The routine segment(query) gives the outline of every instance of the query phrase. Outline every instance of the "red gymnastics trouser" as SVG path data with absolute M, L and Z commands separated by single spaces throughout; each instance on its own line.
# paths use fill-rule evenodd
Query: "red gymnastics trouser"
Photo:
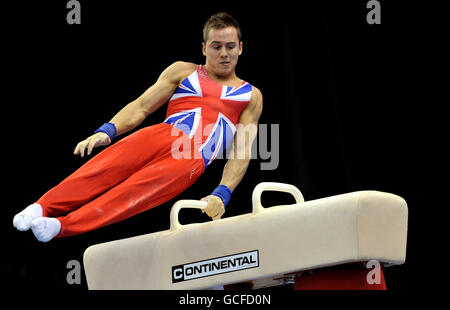
M 194 183 L 204 170 L 204 164 L 201 154 L 194 150 L 193 141 L 182 131 L 167 124 L 163 123 L 141 129 L 110 146 L 91 159 L 70 176 L 49 191 L 37 201 L 43 208 L 43 217 L 56 217 L 61 223 L 61 229 L 57 237 L 65 237 L 82 233 L 118 222 L 159 205 L 177 196 Z M 172 148 L 176 149 L 176 145 L 181 146 L 173 141 L 182 138 L 191 141 L 191 156 L 172 156 Z

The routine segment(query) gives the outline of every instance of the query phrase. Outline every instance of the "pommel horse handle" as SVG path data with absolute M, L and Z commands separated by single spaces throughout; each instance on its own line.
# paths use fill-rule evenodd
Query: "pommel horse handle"
M 253 207 L 252 211 L 254 215 L 258 213 L 266 211 L 265 210 L 261 203 L 261 198 L 262 192 L 267 191 L 277 191 L 289 193 L 293 195 L 297 204 L 304 202 L 304 198 L 302 194 L 298 188 L 292 185 L 283 183 L 273 182 L 261 182 L 254 188 L 252 196 L 252 203 Z
M 170 230 L 173 231 L 182 227 L 178 220 L 178 214 L 181 208 L 192 208 L 205 209 L 207 205 L 207 201 L 193 200 L 178 200 L 173 206 L 170 213 Z
M 261 196 L 263 191 L 277 191 L 289 193 L 293 195 L 295 199 L 297 204 L 304 202 L 303 196 L 299 189 L 292 185 L 283 183 L 271 182 L 262 182 L 257 185 L 254 190 L 252 196 L 252 200 L 253 208 L 252 213 L 254 214 L 264 212 L 265 208 L 261 205 Z M 178 200 L 173 206 L 170 213 L 170 231 L 174 231 L 182 227 L 178 220 L 178 214 L 181 208 L 190 208 L 205 209 L 207 205 L 207 201 L 193 200 Z

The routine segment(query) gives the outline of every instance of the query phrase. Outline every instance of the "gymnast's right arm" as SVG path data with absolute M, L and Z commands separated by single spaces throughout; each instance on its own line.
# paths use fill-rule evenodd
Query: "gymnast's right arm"
M 147 116 L 152 113 L 169 100 L 182 78 L 188 74 L 185 73 L 192 69 L 193 64 L 184 62 L 175 62 L 164 70 L 156 82 L 135 100 L 129 103 L 123 108 L 108 122 L 114 124 L 117 136 L 132 130 L 141 124 Z M 90 155 L 94 147 L 111 144 L 110 136 L 104 132 L 98 132 L 77 144 L 74 152 L 75 156 L 79 154 L 84 158 L 84 153 L 87 148 L 87 155 Z

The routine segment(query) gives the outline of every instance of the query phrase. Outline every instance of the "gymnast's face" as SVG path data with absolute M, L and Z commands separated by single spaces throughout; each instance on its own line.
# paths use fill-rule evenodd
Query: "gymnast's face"
M 206 56 L 206 67 L 218 76 L 226 77 L 234 73 L 235 68 L 237 64 L 239 55 L 242 53 L 242 42 L 239 41 L 236 28 L 231 27 L 220 29 L 216 29 L 212 28 L 209 32 L 206 43 L 202 43 L 202 51 L 204 56 Z

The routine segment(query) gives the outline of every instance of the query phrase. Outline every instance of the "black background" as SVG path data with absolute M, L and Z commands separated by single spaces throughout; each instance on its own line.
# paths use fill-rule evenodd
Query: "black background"
M 436 113 L 433 100 L 421 100 L 426 93 L 422 81 L 432 78 L 419 73 L 431 59 L 419 51 L 430 38 L 421 27 L 425 24 L 408 1 L 381 1 L 381 25 L 369 25 L 366 21 L 367 1 L 231 2 L 218 4 L 214 2 L 92 1 L 81 0 L 81 25 L 68 25 L 66 2 L 29 1 L 2 6 L 2 98 L 2 134 L 3 174 L 1 228 L 2 247 L 1 268 L 2 285 L 15 290 L 41 290 L 47 294 L 84 292 L 87 288 L 84 276 L 81 285 L 67 285 L 67 262 L 74 259 L 82 262 L 83 251 L 92 244 L 169 229 L 169 209 L 177 199 L 201 199 L 218 185 L 225 160 L 217 160 L 191 188 L 172 201 L 122 222 L 81 235 L 64 239 L 57 239 L 45 244 L 37 242 L 31 232 L 17 232 L 12 225 L 12 217 L 88 160 L 72 155 L 76 144 L 114 116 L 122 107 L 145 91 L 168 65 L 178 60 L 204 64 L 204 58 L 201 53 L 202 27 L 208 16 L 219 11 L 227 11 L 237 18 L 242 28 L 244 49 L 237 68 L 237 75 L 260 89 L 264 96 L 264 109 L 260 124 L 279 124 L 280 133 L 279 167 L 271 171 L 260 171 L 260 159 L 253 160 L 244 179 L 232 195 L 225 217 L 251 212 L 251 192 L 258 183 L 268 181 L 289 183 L 298 187 L 307 200 L 360 190 L 378 190 L 400 195 L 408 202 L 409 214 L 408 243 L 406 264 L 386 269 L 388 292 L 394 296 L 410 296 L 412 291 L 434 288 L 427 277 L 440 272 L 435 265 L 430 273 L 424 270 L 423 263 L 434 246 L 433 237 L 424 235 L 435 229 L 430 223 L 432 217 L 425 202 L 425 188 L 432 187 L 435 180 L 427 175 L 435 164 L 436 137 L 428 132 L 437 123 L 429 118 Z M 266 193 L 263 197 L 264 206 L 291 202 L 289 195 Z M 194 209 L 182 212 L 182 223 L 200 222 L 210 220 Z M 139 128 L 163 121 L 165 114 L 165 106 L 146 119 Z

